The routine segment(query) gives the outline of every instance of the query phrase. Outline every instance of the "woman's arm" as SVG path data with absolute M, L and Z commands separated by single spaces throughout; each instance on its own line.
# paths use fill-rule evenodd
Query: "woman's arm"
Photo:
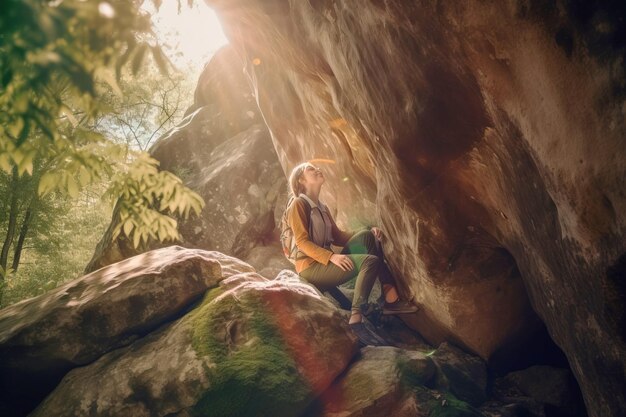
M 293 231 L 296 245 L 298 249 L 308 256 L 321 263 L 327 265 L 333 253 L 333 252 L 318 245 L 311 241 L 308 232 L 307 215 L 305 205 L 306 203 L 300 200 L 295 200 L 292 205 L 288 213 L 288 221 Z

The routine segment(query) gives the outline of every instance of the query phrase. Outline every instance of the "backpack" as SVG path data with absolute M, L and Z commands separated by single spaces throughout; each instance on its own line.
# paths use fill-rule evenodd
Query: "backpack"
M 287 203 L 281 219 L 281 230 L 280 239 L 283 252 L 285 256 L 291 263 L 295 265 L 298 251 L 292 229 L 288 222 L 288 213 L 293 203 L 296 199 L 300 199 L 300 197 L 291 196 Z M 310 219 L 311 207 L 306 199 L 302 199 L 305 203 L 306 212 L 308 223 L 308 227 L 309 237 L 311 234 L 311 223 Z

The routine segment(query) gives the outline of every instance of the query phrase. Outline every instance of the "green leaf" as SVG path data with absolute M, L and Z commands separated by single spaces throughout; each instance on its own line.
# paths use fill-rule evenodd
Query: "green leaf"
M 83 166 L 81 166 L 78 173 L 78 177 L 80 185 L 83 187 L 90 183 L 92 178 L 92 176 L 88 169 Z
M 74 199 L 78 197 L 79 193 L 79 188 L 75 180 L 69 175 L 67 175 L 67 190 L 70 197 L 74 198 Z
M 111 238 L 111 242 L 113 242 L 119 237 L 121 230 L 121 228 L 119 224 L 118 224 L 114 227 Z
M 123 226 L 123 230 L 125 235 L 130 238 L 131 231 L 133 230 L 134 226 L 133 222 L 129 219 L 130 220 L 126 220 Z
M 135 52 L 131 63 L 131 68 L 133 75 L 137 74 L 143 62 L 143 59 L 147 50 L 148 46 L 147 44 L 143 43 L 138 46 L 138 47 Z
M 123 97 L 123 93 L 118 83 L 117 82 L 116 78 L 110 71 L 103 69 L 97 73 L 98 76 L 109 85 L 115 94 L 119 97 Z
M 136 250 L 139 246 L 140 240 L 142 236 L 141 235 L 138 229 L 135 229 L 133 236 L 133 246 Z
M 133 38 L 132 42 L 129 41 L 127 48 L 117 61 L 115 67 L 115 71 L 116 77 L 118 80 L 121 76 L 121 70 L 122 68 L 127 62 L 134 50 L 136 46 L 136 43 Z
M 33 160 L 36 154 L 36 150 L 32 150 L 23 152 L 23 157 L 17 165 L 18 175 L 23 175 L 26 171 L 30 175 L 32 175 L 33 169 Z
M 0 153 L 0 169 L 2 170 L 8 174 L 10 173 L 12 169 L 12 165 L 10 162 L 10 156 L 8 153 L 4 152 L 5 153 Z
M 16 113 L 21 114 L 25 113 L 28 109 L 29 101 L 29 97 L 27 93 L 25 92 L 21 92 L 14 100 L 12 106 L 12 110 Z
M 41 177 L 39 181 L 38 190 L 38 195 L 43 196 L 57 187 L 58 181 L 58 175 L 53 172 L 45 172 Z
M 28 119 L 25 119 L 23 128 L 18 137 L 18 139 L 16 143 L 16 146 L 21 146 L 26 140 L 27 139 L 30 132 L 30 123 Z
M 20 135 L 24 128 L 25 123 L 23 117 L 19 116 L 10 124 L 9 125 L 7 131 L 13 138 L 17 138 Z

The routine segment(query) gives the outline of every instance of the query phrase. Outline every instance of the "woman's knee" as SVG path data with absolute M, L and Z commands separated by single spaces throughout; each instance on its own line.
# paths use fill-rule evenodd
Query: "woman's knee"
M 352 237 L 355 238 L 359 238 L 362 240 L 367 240 L 374 241 L 375 237 L 373 233 L 370 229 L 364 229 L 359 231 Z
M 381 259 L 378 256 L 370 254 L 368 254 L 364 256 L 363 264 L 366 265 L 373 266 L 377 267 L 378 266 Z
M 345 252 L 354 254 L 358 253 L 363 254 L 374 254 L 378 255 L 377 251 L 378 252 L 376 244 L 376 239 L 371 230 L 360 230 L 350 239 L 344 248 Z

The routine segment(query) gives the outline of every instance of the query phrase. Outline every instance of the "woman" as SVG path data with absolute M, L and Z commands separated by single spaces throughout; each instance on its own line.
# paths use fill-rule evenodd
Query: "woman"
M 335 223 L 328 209 L 319 199 L 321 188 L 325 181 L 322 171 L 311 163 L 306 162 L 294 167 L 289 179 L 291 191 L 296 198 L 290 207 L 288 218 L 289 224 L 293 231 L 298 253 L 296 264 L 296 271 L 303 278 L 323 291 L 346 282 L 356 276 L 356 280 L 349 323 L 355 331 L 362 330 L 363 311 L 377 276 L 381 282 L 385 300 L 383 307 L 383 314 L 414 313 L 418 308 L 413 304 L 400 300 L 394 281 L 383 259 L 383 253 L 379 243 L 382 237 L 382 231 L 377 227 L 357 232 L 346 232 L 339 229 Z M 331 243 L 336 246 L 344 246 L 340 254 L 333 253 L 330 248 Z M 310 218 L 311 224 L 309 229 L 305 199 L 311 207 Z

